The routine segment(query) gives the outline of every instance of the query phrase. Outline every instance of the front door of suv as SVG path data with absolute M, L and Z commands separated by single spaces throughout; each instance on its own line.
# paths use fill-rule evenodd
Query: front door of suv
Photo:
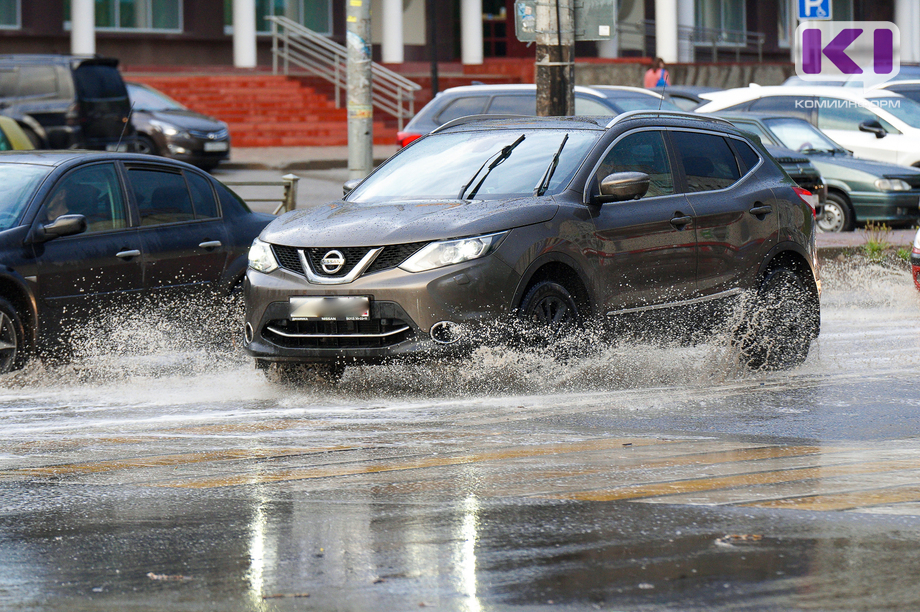
M 605 313 L 670 303 L 690 298 L 696 293 L 697 258 L 696 233 L 693 212 L 685 197 L 677 191 L 673 167 L 663 130 L 651 129 L 628 133 L 615 142 L 605 155 L 593 179 L 598 184 L 607 175 L 618 172 L 643 172 L 650 176 L 650 185 L 647 194 L 639 200 L 608 203 L 592 208 L 595 227 L 595 247 L 597 255 L 597 293 L 603 297 Z
M 698 289 L 703 296 L 715 296 L 749 286 L 769 251 L 777 242 L 779 212 L 772 190 L 752 173 L 761 158 L 745 141 L 717 134 L 673 129 L 670 135 L 681 165 L 686 197 L 697 216 L 698 260 Z

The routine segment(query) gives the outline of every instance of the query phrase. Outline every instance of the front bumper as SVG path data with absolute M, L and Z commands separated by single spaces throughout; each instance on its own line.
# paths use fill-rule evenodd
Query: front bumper
M 909 222 L 920 219 L 920 192 L 916 191 L 906 192 L 850 192 L 848 196 L 855 209 L 857 218 L 861 221 Z
M 254 358 L 270 361 L 296 361 L 379 362 L 395 358 L 430 357 L 461 353 L 475 345 L 480 330 L 493 324 L 512 311 L 513 294 L 521 277 L 494 255 L 477 260 L 419 273 L 411 273 L 395 268 L 365 275 L 351 283 L 338 285 L 312 285 L 302 275 L 280 268 L 268 274 L 248 270 L 244 287 L 246 307 L 245 323 L 246 349 Z M 333 297 L 338 296 L 365 296 L 370 298 L 370 318 L 365 321 L 291 321 L 290 298 L 303 296 Z M 432 327 L 438 330 L 439 343 L 432 338 Z M 446 327 L 451 331 L 446 337 L 443 333 Z

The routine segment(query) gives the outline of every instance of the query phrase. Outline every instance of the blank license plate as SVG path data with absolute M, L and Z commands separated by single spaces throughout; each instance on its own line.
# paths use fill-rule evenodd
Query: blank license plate
M 370 298 L 362 296 L 349 296 L 345 297 L 290 297 L 290 319 L 295 320 L 309 320 L 342 321 L 365 320 L 369 319 Z
M 227 151 L 230 145 L 225 141 L 221 141 L 219 142 L 204 142 L 204 151 L 208 152 Z

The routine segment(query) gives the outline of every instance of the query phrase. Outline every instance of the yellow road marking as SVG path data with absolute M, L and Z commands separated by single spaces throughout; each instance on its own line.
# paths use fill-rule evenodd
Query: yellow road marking
M 891 489 L 881 489 L 835 494 L 800 497 L 744 504 L 741 506 L 793 509 L 820 511 L 835 511 L 912 502 L 920 502 L 920 486 L 909 486 L 905 487 L 895 487 Z

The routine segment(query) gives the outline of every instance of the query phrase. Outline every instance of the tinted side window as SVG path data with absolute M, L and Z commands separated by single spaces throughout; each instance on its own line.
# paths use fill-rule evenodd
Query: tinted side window
M 436 121 L 439 125 L 460 117 L 471 115 L 482 114 L 487 98 L 488 97 L 482 96 L 458 98 L 449 103 L 447 107 L 438 114 Z
M 115 168 L 110 164 L 100 164 L 76 170 L 64 177 L 55 187 L 45 207 L 45 220 L 50 221 L 64 214 L 83 214 L 86 218 L 88 227 L 87 232 L 93 232 L 124 228 L 127 224 L 124 202 Z
M 761 158 L 753 149 L 749 144 L 737 139 L 731 139 L 735 150 L 739 157 L 739 165 L 742 169 L 742 173 L 745 174 L 755 167 Z
M 692 132 L 675 131 L 671 133 L 673 142 L 680 155 L 690 193 L 723 189 L 729 187 L 740 178 L 738 164 L 732 151 L 723 137 L 715 135 Z
M 801 117 L 807 120 L 811 119 L 811 112 L 808 107 L 813 105 L 814 101 L 814 97 L 804 96 L 771 96 L 758 99 L 752 102 L 748 110 L 753 112 L 776 113 Z
M 532 95 L 512 95 L 508 96 L 500 95 L 494 97 L 486 112 L 489 114 L 505 114 L 526 115 L 531 116 L 536 115 L 536 94 Z
M 890 133 L 898 133 L 898 130 L 869 110 L 847 100 L 839 100 L 828 98 L 820 98 L 817 127 L 821 129 L 858 131 L 859 123 L 866 121 L 877 121 Z
M 18 95 L 21 97 L 51 97 L 55 95 L 57 91 L 57 76 L 54 66 L 22 66 L 19 70 L 19 82 Z
M 658 131 L 643 131 L 627 135 L 615 144 L 607 154 L 601 164 L 596 178 L 598 182 L 608 175 L 618 172 L 643 172 L 649 175 L 650 184 L 646 197 L 674 194 L 674 181 L 662 133 Z
M 192 202 L 185 180 L 181 174 L 161 171 L 141 169 L 131 169 L 128 173 L 129 184 L 137 204 L 143 226 L 189 221 L 195 218 Z
M 13 147 L 4 133 L 0 130 L 0 151 L 5 151 L 12 150 Z
M 609 107 L 598 101 L 576 95 L 575 98 L 575 116 L 611 116 L 619 114 L 617 111 Z
M 93 100 L 119 98 L 127 98 L 127 91 L 120 74 L 116 68 L 109 66 L 83 64 L 73 71 L 78 97 L 83 100 Z
M 214 218 L 219 216 L 216 201 L 212 190 L 209 181 L 196 174 L 188 173 L 186 175 L 192 196 L 196 218 L 200 219 L 205 218 Z

